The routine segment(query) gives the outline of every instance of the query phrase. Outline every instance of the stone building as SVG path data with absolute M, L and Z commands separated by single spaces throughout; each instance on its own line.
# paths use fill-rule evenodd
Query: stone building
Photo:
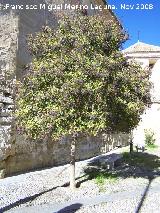
M 103 0 L 84 0 L 80 1 L 72 0 L 13 0 L 0 0 L 0 75 L 5 75 L 6 71 L 12 71 L 16 79 L 22 76 L 23 66 L 30 62 L 31 58 L 27 52 L 26 35 L 29 34 L 33 34 L 41 29 L 42 26 L 47 25 L 54 27 L 56 27 L 58 18 L 56 9 L 51 11 L 47 9 L 49 5 L 62 5 L 67 4 L 76 5 L 79 3 L 90 6 L 90 4 L 102 6 L 105 4 Z M 18 136 L 15 131 L 11 131 L 13 124 L 13 119 L 11 113 L 14 107 L 11 95 L 7 88 L 0 88 L 0 173 L 3 177 L 4 173 L 8 175 L 18 172 L 25 171 L 41 167 L 51 166 L 68 162 L 70 154 L 70 146 L 69 141 L 66 137 L 58 143 L 49 142 L 35 143 L 28 141 L 23 137 Z M 124 135 L 120 136 L 121 135 L 113 135 L 104 140 L 100 137 L 96 138 L 81 138 L 78 147 L 77 159 L 82 159 L 94 156 L 111 149 L 117 145 L 122 144 L 128 141 L 128 136 Z M 119 25 L 119 23 L 111 10 L 99 10 L 89 8 L 82 11 L 87 15 L 93 15 L 98 13 L 105 14 L 105 16 L 108 20 L 112 20 Z M 74 10 L 65 10 L 69 13 L 74 13 Z M 26 5 L 30 5 L 30 9 L 26 9 Z M 40 10 L 40 4 L 43 6 Z M 44 4 L 47 6 L 44 8 Z
M 148 131 L 153 132 L 156 140 L 156 143 L 160 144 L 160 127 L 159 123 L 160 119 L 160 47 L 158 46 L 150 45 L 142 42 L 138 42 L 131 46 L 127 48 L 123 51 L 124 55 L 130 60 L 136 60 L 143 68 L 147 68 L 151 69 L 151 75 L 150 79 L 153 85 L 151 91 L 151 99 L 152 103 L 150 108 L 147 108 L 143 115 L 142 114 L 141 120 L 137 128 L 133 131 L 134 141 L 135 143 L 144 144 L 145 136 L 145 131 Z

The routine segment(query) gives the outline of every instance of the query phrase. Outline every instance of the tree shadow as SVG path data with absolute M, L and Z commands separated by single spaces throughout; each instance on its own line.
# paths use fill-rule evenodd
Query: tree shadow
M 151 184 L 154 179 L 155 178 L 160 175 L 160 160 L 158 156 L 146 153 L 134 153 L 130 155 L 130 154 L 126 152 L 127 153 L 123 153 L 123 157 L 122 159 L 118 158 L 117 159 L 114 164 L 114 169 L 108 169 L 108 167 L 101 163 L 103 158 L 105 161 L 108 156 L 111 157 L 110 155 L 97 157 L 93 159 L 94 160 L 88 162 L 87 166 L 84 169 L 84 175 L 75 179 L 79 181 L 77 183 L 77 188 L 78 186 L 79 188 L 82 183 L 96 178 L 101 174 L 106 178 L 111 177 L 115 178 L 116 177 L 120 177 L 126 179 L 124 178 L 132 177 L 136 178 L 141 177 L 145 178 L 149 180 L 149 184 L 147 185 L 140 202 L 139 203 L 137 207 L 136 213 L 138 213 L 140 210 L 146 197 L 149 190 Z M 59 187 L 67 187 L 69 186 L 69 182 L 66 183 L 33 195 L 31 196 L 26 197 L 15 202 L 10 204 L 7 206 L 0 208 L 0 213 L 2 213 L 20 205 L 32 201 L 38 197 Z M 71 212 L 64 208 L 58 212 Z M 76 205 L 74 209 L 74 203 L 73 205 L 73 209 L 72 213 L 76 211 Z M 119 154 L 114 154 L 114 157 L 119 156 Z
M 28 202 L 32 202 L 34 200 L 38 197 L 46 193 L 61 187 L 69 187 L 70 183 L 68 182 L 67 182 L 63 184 L 49 189 L 41 192 L 39 193 L 37 193 L 31 196 L 26 197 L 22 199 L 15 201 L 17 202 L 12 203 L 7 206 L 0 208 L 0 213 L 2 213 L 18 206 L 22 204 L 24 204 Z M 82 176 L 76 178 L 76 180 L 78 180 L 84 177 L 86 177 L 86 175 L 82 175 Z M 74 210 L 74 205 L 73 208 Z
M 141 177 L 149 180 L 149 182 L 145 189 L 141 199 L 137 207 L 136 213 L 138 213 L 141 209 L 146 198 L 152 182 L 156 177 L 160 176 L 160 158 L 157 156 L 152 154 L 141 152 L 134 152 L 131 154 L 127 152 L 124 152 L 122 158 L 115 161 L 114 166 L 114 168 L 110 169 L 108 169 L 107 156 L 103 156 L 104 160 L 104 164 L 103 161 L 100 157 L 88 163 L 86 167 L 84 169 L 84 173 L 86 174 L 85 178 L 81 180 L 77 183 L 77 187 L 80 187 L 81 184 L 86 181 L 98 178 L 101 174 L 104 178 L 121 178 L 125 179 L 130 177 L 137 178 Z M 118 156 L 120 154 L 113 154 Z
M 76 204 L 73 204 L 62 209 L 57 212 L 58 213 L 74 213 L 81 208 L 82 204 L 78 203 L 74 203 Z
M 136 178 L 141 177 L 150 179 L 160 175 L 160 158 L 157 156 L 152 154 L 139 152 L 135 152 L 131 154 L 127 152 L 124 152 L 122 158 L 117 158 L 114 163 L 114 168 L 109 170 L 108 166 L 111 162 L 109 160 L 107 164 L 107 158 L 111 156 L 110 155 L 106 156 L 103 156 L 89 162 L 88 163 L 84 170 L 85 175 L 88 177 L 86 180 L 96 178 L 99 173 L 107 174 L 111 174 L 124 178 L 132 177 Z M 118 156 L 120 155 L 118 154 L 113 154 Z M 103 160 L 104 158 L 104 162 L 103 164 Z
M 145 189 L 141 199 L 139 203 L 135 212 L 135 213 L 139 213 L 141 209 L 146 198 L 149 191 L 149 189 L 153 180 L 151 177 L 149 180 L 149 182 Z
M 2 213 L 18 206 L 22 204 L 24 204 L 28 202 L 32 202 L 34 200 L 38 197 L 46 193 L 61 187 L 67 187 L 71 184 L 68 182 L 67 182 L 62 185 L 57 186 L 44 191 L 39 193 L 37 193 L 31 196 L 26 197 L 15 202 L 10 204 L 7 206 L 0 208 L 0 213 Z M 76 178 L 76 180 L 78 180 L 86 176 L 87 175 L 83 175 L 81 176 Z M 77 203 L 77 205 L 74 206 L 74 205 L 70 207 L 73 207 L 73 211 L 78 205 Z
M 62 185 L 58 186 L 52 188 L 39 193 L 35 194 L 31 196 L 26 197 L 15 202 L 10 204 L 7 206 L 0 208 L 0 213 L 2 213 L 18 206 L 25 203 L 30 202 L 34 200 L 38 197 L 44 194 L 60 187 L 65 187 L 69 186 L 69 182 L 66 183 Z

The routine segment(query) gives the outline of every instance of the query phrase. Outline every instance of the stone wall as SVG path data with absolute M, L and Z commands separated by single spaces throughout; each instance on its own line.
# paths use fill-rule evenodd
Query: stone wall
M 1 77 L 6 75 L 6 72 L 10 70 L 13 74 L 16 67 L 16 54 L 17 50 L 18 32 L 18 18 L 15 14 L 11 13 L 7 13 L 0 11 L 0 73 Z M 13 105 L 13 101 L 9 91 L 7 85 L 1 86 L 3 85 L 1 83 L 0 93 L 0 169 L 3 169 L 5 166 L 5 160 L 6 160 L 8 156 L 10 156 L 14 154 L 14 149 L 12 145 L 12 139 L 15 137 L 11 137 L 11 128 L 12 120 L 11 113 L 14 106 Z M 1 82 L 2 83 L 2 78 L 1 80 L 0 84 Z
M 14 147 L 14 154 L 8 156 L 8 157 L 5 161 L 4 167 L 6 175 L 10 175 L 12 174 L 39 168 L 48 167 L 64 164 L 70 162 L 70 139 L 66 137 L 57 142 L 50 141 L 36 142 L 28 141 L 22 136 L 17 135 L 15 142 L 12 146 Z M 124 134 L 116 134 L 114 135 L 109 135 L 93 137 L 83 137 L 79 138 L 79 142 L 77 143 L 76 150 L 76 159 L 81 160 L 93 157 L 98 155 L 103 154 L 119 146 L 124 146 L 128 145 L 131 136 Z
M 35 143 L 27 140 L 16 133 L 14 129 L 14 122 L 12 116 L 12 111 L 14 106 L 11 94 L 6 86 L 0 88 L 0 171 L 0 175 L 10 175 L 14 173 L 50 166 L 58 165 L 69 162 L 70 150 L 70 140 L 66 137 L 58 143 L 47 141 L 42 143 L 40 142 Z M 22 71 L 24 66 L 31 61 L 31 58 L 27 51 L 26 36 L 28 34 L 33 34 L 41 29 L 46 24 L 56 28 L 57 18 L 56 13 L 50 12 L 47 10 L 11 10 L 9 9 L 4 11 L 0 10 L 0 74 L 5 76 L 8 71 L 12 71 L 13 78 L 20 78 L 24 76 Z M 128 136 L 124 135 L 114 135 L 114 136 L 91 138 L 81 138 L 77 146 L 77 160 L 84 159 L 109 151 L 119 144 L 126 145 L 128 142 Z M 14 0 L 14 5 L 23 4 L 36 4 L 53 3 L 57 4 L 66 3 L 74 3 L 77 1 L 51 0 L 20 0 Z M 13 0 L 0 0 L 0 4 L 13 4 Z M 109 11 L 105 13 L 108 19 L 116 19 Z M 88 14 L 91 15 L 98 12 L 97 11 L 88 11 Z M 84 0 L 82 4 L 90 4 L 89 0 Z M 103 1 L 94 1 L 94 2 L 95 3 L 99 2 L 103 4 Z

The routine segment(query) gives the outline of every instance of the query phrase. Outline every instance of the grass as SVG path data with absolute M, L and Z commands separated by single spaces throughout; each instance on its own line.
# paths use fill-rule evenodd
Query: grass
M 154 144 L 149 144 L 151 145 L 147 145 L 147 149 L 151 150 L 159 148 L 158 147 L 158 145 Z
M 109 170 L 105 168 L 100 164 L 97 162 L 92 163 L 84 170 L 86 175 L 87 175 L 87 180 L 94 180 L 95 182 L 98 186 L 100 191 L 105 191 L 105 185 L 111 185 L 116 182 L 121 180 L 121 178 L 125 178 L 131 176 L 137 177 L 147 175 L 153 172 L 159 171 L 160 167 L 160 157 L 153 152 L 134 152 L 130 154 L 128 150 L 123 150 L 123 152 L 121 152 L 122 156 L 123 156 L 121 161 L 120 164 L 117 164 L 117 167 L 114 168 L 114 170 Z M 154 150 L 154 149 L 158 147 L 154 145 L 149 147 Z
M 101 172 L 97 174 L 95 178 L 95 181 L 98 186 L 100 191 L 103 192 L 101 191 L 105 191 L 104 185 L 107 183 L 110 183 L 111 184 L 117 181 L 117 176 L 113 174 L 109 173 Z
M 157 156 L 150 154 L 139 152 L 137 154 L 137 152 L 130 154 L 129 152 L 125 152 L 121 154 L 123 154 L 123 161 L 128 164 L 132 166 L 143 167 L 150 169 L 155 169 L 160 167 L 160 160 Z
M 112 183 L 116 181 L 117 180 L 117 176 L 114 174 L 110 173 L 100 172 L 100 173 L 96 175 L 95 180 L 98 185 L 104 185 L 106 181 L 107 182 Z
M 104 185 L 107 183 L 111 183 L 111 184 L 117 181 L 118 179 L 117 175 L 110 172 L 102 171 L 94 170 L 96 171 L 93 171 L 88 174 L 89 178 L 89 179 L 93 179 L 98 186 L 100 190 L 100 191 L 104 191 Z

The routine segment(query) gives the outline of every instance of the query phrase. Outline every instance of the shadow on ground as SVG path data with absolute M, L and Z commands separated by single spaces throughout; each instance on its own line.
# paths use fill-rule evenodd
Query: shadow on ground
M 57 212 L 58 213 L 74 213 L 82 207 L 82 204 L 78 203 L 74 203 L 76 204 L 73 204 L 62 209 Z
M 160 160 L 158 156 L 152 154 L 146 153 L 134 153 L 130 154 L 126 152 L 124 152 L 122 158 L 117 160 L 114 165 L 114 169 L 110 170 L 109 170 L 107 164 L 105 167 L 105 164 L 101 164 L 99 160 L 100 159 L 99 157 L 94 159 L 94 160 L 89 162 L 87 166 L 85 167 L 84 172 L 85 174 L 77 179 L 77 188 L 78 186 L 79 188 L 82 183 L 96 178 L 100 175 L 101 175 L 106 178 L 115 178 L 120 177 L 124 179 L 130 177 L 139 178 L 137 177 L 142 177 L 148 179 L 149 181 L 148 185 L 147 185 L 143 195 L 137 207 L 136 213 L 138 213 L 141 209 L 141 208 L 149 190 L 151 184 L 154 179 L 155 178 L 160 175 Z M 19 200 L 4 207 L 0 208 L 0 213 L 2 213 L 20 205 L 29 202 L 33 201 L 33 200 L 42 195 L 59 187 L 65 187 L 69 186 L 69 183 L 65 183 L 65 184 L 58 186 L 52 188 L 25 198 Z M 81 206 L 80 205 L 70 206 L 67 207 L 59 211 L 59 213 L 64 212 L 76 212 Z M 108 155 L 101 158 L 105 158 L 108 157 L 110 158 L 112 156 Z M 114 157 L 118 156 L 120 154 L 114 154 Z M 72 207 L 73 211 L 67 210 Z
M 102 164 L 103 161 L 98 159 L 90 162 L 88 164 L 84 170 L 85 175 L 86 173 L 86 178 L 78 182 L 77 183 L 77 187 L 80 187 L 81 184 L 89 180 L 95 179 L 99 177 L 108 178 L 117 178 L 119 177 L 124 179 L 127 178 L 131 177 L 138 178 L 140 177 L 145 178 L 149 180 L 149 182 L 145 189 L 141 199 L 137 207 L 136 213 L 138 213 L 141 209 L 141 208 L 149 190 L 150 186 L 152 182 L 156 177 L 160 176 L 160 158 L 156 155 L 151 154 L 147 153 L 138 152 L 134 152 L 131 154 L 127 152 L 124 152 L 122 158 L 115 161 L 114 168 L 112 169 L 108 169 L 108 165 L 106 162 L 106 166 L 104 163 Z M 113 154 L 118 156 L 120 154 Z
M 7 206 L 0 208 L 0 213 L 2 213 L 6 211 L 10 211 L 9 210 L 18 206 L 25 203 L 30 202 L 34 200 L 38 197 L 57 188 L 60 187 L 65 187 L 69 186 L 69 183 L 66 183 L 60 186 L 57 186 L 52 188 L 39 193 L 35 194 L 31 196 L 26 197 L 15 202 L 10 204 Z
M 136 152 L 131 154 L 127 152 L 124 152 L 122 158 L 115 161 L 114 165 L 114 169 L 110 170 L 109 168 L 108 170 L 108 166 L 107 161 L 105 166 L 104 162 L 102 165 L 102 160 L 95 160 L 88 163 L 84 170 L 84 174 L 85 173 L 87 178 L 82 182 L 84 182 L 88 180 L 96 178 L 99 174 L 103 174 L 107 179 L 107 176 L 119 177 L 124 178 L 132 177 L 136 178 L 141 177 L 150 179 L 156 177 L 160 175 L 160 158 L 157 156 L 152 154 L 146 153 L 136 153 Z M 80 180 L 77 184 L 78 188 L 81 184 Z M 113 154 L 118 156 L 120 154 Z
M 69 186 L 69 182 L 66 182 L 65 184 L 57 186 L 41 192 L 33 195 L 31 196 L 26 197 L 16 201 L 16 202 L 10 204 L 4 207 L 0 208 L 0 213 L 4 213 L 3 212 L 11 210 L 13 208 L 20 206 L 21 204 L 25 204 L 26 203 L 31 202 L 42 195 L 46 193 L 56 189 L 60 187 L 67 187 Z M 69 209 L 69 208 L 73 210 L 69 212 L 71 213 L 72 212 L 76 212 L 76 207 L 78 211 L 78 205 L 80 209 L 80 207 L 79 204 L 74 205 L 76 206 L 73 205 L 65 208 L 67 208 L 66 211 L 65 209 L 60 210 L 58 213 L 67 212 L 69 211 L 67 209 Z M 82 176 L 77 178 L 75 179 L 77 180 L 84 177 L 85 175 Z

